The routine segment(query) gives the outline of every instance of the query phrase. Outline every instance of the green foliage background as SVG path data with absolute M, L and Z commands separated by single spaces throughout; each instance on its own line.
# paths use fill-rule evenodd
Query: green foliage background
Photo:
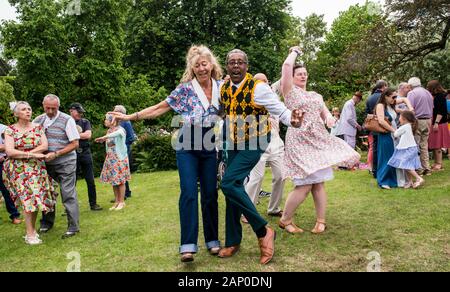
M 395 62 L 390 55 L 392 47 L 387 38 L 397 41 L 396 47 L 413 47 L 436 39 L 450 17 L 447 2 L 439 0 L 428 6 L 418 0 L 414 0 L 412 5 L 402 5 L 400 0 L 388 0 L 385 12 L 373 2 L 352 6 L 341 14 L 328 29 L 323 15 L 313 14 L 301 20 L 291 14 L 291 0 L 215 0 L 211 1 L 185 0 L 82 0 L 78 8 L 69 0 L 8 0 L 18 13 L 18 21 L 3 21 L 0 26 L 0 74 L 9 76 L 0 77 L 0 122 L 8 124 L 14 122 L 7 103 L 15 99 L 29 101 L 37 115 L 42 112 L 41 101 L 46 94 L 53 93 L 61 98 L 63 112 L 73 102 L 81 102 L 87 110 L 86 116 L 94 125 L 94 138 L 104 133 L 103 116 L 117 104 L 125 105 L 130 113 L 161 102 L 179 82 L 185 67 L 185 54 L 192 44 L 204 44 L 211 48 L 223 66 L 227 52 L 235 48 L 243 49 L 249 56 L 251 73 L 263 72 L 274 82 L 280 77 L 281 67 L 290 47 L 300 44 L 305 54 L 298 60 L 306 64 L 309 72 L 309 88 L 322 94 L 329 107 L 340 107 L 358 90 L 365 92 L 366 97 L 377 78 L 385 78 L 394 86 L 414 75 L 425 81 L 433 79 L 441 80 L 445 88 L 449 86 L 450 55 L 447 41 L 445 48 L 412 58 L 400 66 L 390 69 L 388 62 Z M 171 132 L 172 113 L 157 120 L 133 124 L 139 135 L 163 128 Z M 96 169 L 100 168 L 102 163 L 101 150 L 100 154 L 96 154 Z M 386 15 L 394 11 L 405 25 Z M 440 19 L 440 25 L 426 19 L 430 18 Z M 364 105 L 357 109 L 361 120 Z M 159 157 L 147 157 L 147 161 L 158 161 Z M 170 144 L 164 153 L 171 153 Z M 144 147 L 137 145 L 139 153 Z M 413 9 L 422 11 L 418 15 Z

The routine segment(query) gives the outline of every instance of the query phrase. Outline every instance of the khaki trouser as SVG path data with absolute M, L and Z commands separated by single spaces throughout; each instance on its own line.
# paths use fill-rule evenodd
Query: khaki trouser
M 415 139 L 420 149 L 420 158 L 423 170 L 431 170 L 429 158 L 428 141 L 430 132 L 431 124 L 431 119 L 426 119 L 428 120 L 418 120 L 418 129 L 415 134 Z
M 266 168 L 266 162 L 268 162 L 272 170 L 272 193 L 267 212 L 270 214 L 275 214 L 281 212 L 280 206 L 282 199 L 285 182 L 284 183 L 282 170 L 283 168 L 283 159 L 284 145 L 281 139 L 278 137 L 273 140 L 264 154 L 262 155 L 260 160 L 250 173 L 249 181 L 244 187 L 255 207 L 259 200 L 259 194 L 261 190 Z

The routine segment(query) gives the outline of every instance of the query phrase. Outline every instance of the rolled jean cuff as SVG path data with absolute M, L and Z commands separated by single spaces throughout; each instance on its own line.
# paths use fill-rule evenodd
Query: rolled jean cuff
M 209 251 L 210 249 L 220 247 L 220 241 L 210 241 L 212 242 L 208 242 L 207 241 L 206 246 Z
M 187 253 L 197 253 L 198 251 L 198 246 L 195 244 L 185 244 L 180 247 L 180 254 Z

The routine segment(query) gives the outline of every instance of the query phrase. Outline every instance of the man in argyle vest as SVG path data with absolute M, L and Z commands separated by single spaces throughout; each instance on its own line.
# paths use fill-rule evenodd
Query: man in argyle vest
M 275 231 L 267 225 L 267 221 L 262 218 L 247 194 L 244 187 L 244 181 L 259 160 L 270 142 L 270 129 L 269 114 L 278 117 L 284 125 L 300 127 L 303 113 L 297 110 L 292 112 L 280 101 L 269 85 L 254 79 L 248 72 L 248 58 L 245 52 L 238 50 L 232 50 L 227 57 L 227 71 L 230 79 L 223 84 L 221 90 L 221 106 L 226 116 L 224 133 L 227 144 L 227 168 L 224 175 L 221 186 L 226 199 L 226 244 L 219 254 L 221 258 L 231 257 L 239 250 L 242 239 L 242 228 L 240 220 L 242 214 L 246 217 L 258 239 L 261 254 L 260 263 L 265 264 L 270 262 L 274 254 Z

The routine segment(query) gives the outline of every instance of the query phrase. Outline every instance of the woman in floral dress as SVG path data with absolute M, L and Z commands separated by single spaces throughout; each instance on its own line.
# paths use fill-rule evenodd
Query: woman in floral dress
M 120 127 L 116 121 L 113 122 L 113 116 L 106 114 L 105 125 L 108 128 L 107 135 L 96 139 L 97 143 L 106 143 L 106 156 L 100 179 L 102 182 L 112 184 L 116 202 L 110 210 L 121 211 L 125 206 L 125 183 L 131 179 L 129 164 L 128 154 L 126 146 L 126 132 L 124 128 Z
M 53 211 L 56 201 L 55 183 L 49 176 L 47 172 L 44 160 L 45 155 L 43 153 L 47 151 L 48 145 L 45 133 L 42 127 L 31 122 L 32 110 L 28 103 L 24 102 L 18 102 L 14 108 L 14 114 L 19 121 L 5 130 L 5 142 L 7 157 L 4 166 L 4 182 L 9 191 L 14 202 L 17 208 L 22 207 L 25 215 L 26 231 L 25 242 L 31 245 L 42 244 L 36 231 L 35 226 L 38 212 L 41 211 L 45 213 Z
M 325 104 L 322 96 L 317 93 L 306 91 L 308 76 L 306 68 L 300 65 L 295 65 L 296 58 L 300 53 L 300 47 L 294 47 L 283 65 L 281 85 L 282 92 L 285 98 L 285 104 L 290 110 L 299 109 L 304 113 L 303 125 L 299 128 L 289 128 L 286 137 L 285 162 L 285 177 L 293 179 L 295 190 L 289 194 L 279 226 L 290 233 L 300 233 L 304 232 L 292 222 L 296 209 L 306 198 L 311 191 L 315 204 L 317 217 L 316 224 L 312 232 L 316 234 L 323 233 L 327 227 L 325 221 L 327 197 L 324 182 L 334 179 L 332 166 L 337 165 L 341 166 L 352 167 L 359 162 L 360 155 L 351 148 L 342 140 L 329 134 L 325 126 L 332 127 L 335 121 Z

